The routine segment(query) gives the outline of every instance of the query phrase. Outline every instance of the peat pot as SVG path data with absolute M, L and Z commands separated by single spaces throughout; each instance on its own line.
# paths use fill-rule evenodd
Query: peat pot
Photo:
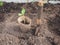
M 22 32 L 29 32 L 27 31 L 31 30 L 31 19 L 29 17 L 25 16 L 22 16 L 18 18 L 18 23 L 20 27 Z

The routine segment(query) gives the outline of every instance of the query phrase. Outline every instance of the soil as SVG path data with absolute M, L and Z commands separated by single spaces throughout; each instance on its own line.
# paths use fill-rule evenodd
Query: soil
M 31 3 L 27 3 L 26 5 L 26 3 L 22 4 L 18 3 L 8 3 L 4 2 L 4 4 L 1 8 L 0 6 L 0 45 L 60 45 L 60 4 L 44 4 L 43 10 L 44 8 L 43 13 L 43 15 L 41 15 L 40 11 L 41 9 L 41 8 L 38 4 L 38 2 Z M 20 26 L 17 21 L 18 17 L 19 17 L 18 14 L 19 13 L 20 13 L 22 8 L 23 6 L 26 10 L 26 14 L 24 15 L 30 17 L 32 21 L 32 26 L 31 24 L 32 29 L 31 29 L 27 32 L 20 31 L 22 30 L 20 27 Z M 40 18 L 41 20 L 40 16 L 42 16 L 42 19 L 44 21 L 40 22 L 40 25 L 37 25 L 36 23 L 36 19 Z M 25 31 L 24 27 L 23 28 Z

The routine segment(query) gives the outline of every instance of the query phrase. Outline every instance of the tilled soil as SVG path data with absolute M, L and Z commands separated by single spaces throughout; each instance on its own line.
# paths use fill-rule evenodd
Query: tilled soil
M 4 1 L 4 5 L 1 7 L 0 8 L 0 45 L 60 45 L 60 27 L 59 29 L 60 25 L 60 5 L 58 4 L 52 5 L 54 4 L 45 4 L 44 7 L 44 11 L 42 12 L 44 12 L 42 16 L 44 17 L 42 18 L 44 21 L 40 23 L 43 25 L 40 25 L 36 26 L 36 24 L 35 19 L 40 18 L 41 14 L 40 16 L 41 12 L 40 14 L 41 7 L 37 5 L 36 1 L 35 3 L 22 4 L 16 3 L 5 3 Z M 20 27 L 17 21 L 18 16 L 19 18 L 18 14 L 21 10 L 22 8 L 23 6 L 26 10 L 26 12 L 25 16 L 27 16 L 31 18 L 32 20 L 32 26 L 33 28 L 27 32 L 20 31 L 23 29 L 20 29 Z M 38 29 L 38 31 L 36 35 L 35 34 Z

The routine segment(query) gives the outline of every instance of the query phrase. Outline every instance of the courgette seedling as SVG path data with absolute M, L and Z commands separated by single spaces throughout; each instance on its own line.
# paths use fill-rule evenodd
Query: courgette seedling
M 19 12 L 18 15 L 19 16 L 24 16 L 24 15 L 26 11 L 23 7 L 20 14 Z
M 0 7 L 3 6 L 3 2 L 1 0 L 0 3 Z
M 22 8 L 21 13 L 18 13 L 18 16 L 23 16 L 24 22 L 25 24 L 25 18 L 27 17 L 24 16 L 26 11 L 25 8 Z

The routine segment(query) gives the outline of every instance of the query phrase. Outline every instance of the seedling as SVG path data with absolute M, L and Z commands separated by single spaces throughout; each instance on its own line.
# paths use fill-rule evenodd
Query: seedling
M 3 6 L 3 2 L 1 0 L 0 3 L 0 7 Z
M 23 18 L 25 19 L 24 13 L 25 15 L 26 10 L 23 8 L 22 7 L 21 13 L 18 14 L 18 16 L 24 16 Z M 25 20 L 24 21 L 25 24 Z
M 24 8 L 22 8 L 21 13 L 18 14 L 18 16 L 24 16 L 24 15 L 26 11 Z

